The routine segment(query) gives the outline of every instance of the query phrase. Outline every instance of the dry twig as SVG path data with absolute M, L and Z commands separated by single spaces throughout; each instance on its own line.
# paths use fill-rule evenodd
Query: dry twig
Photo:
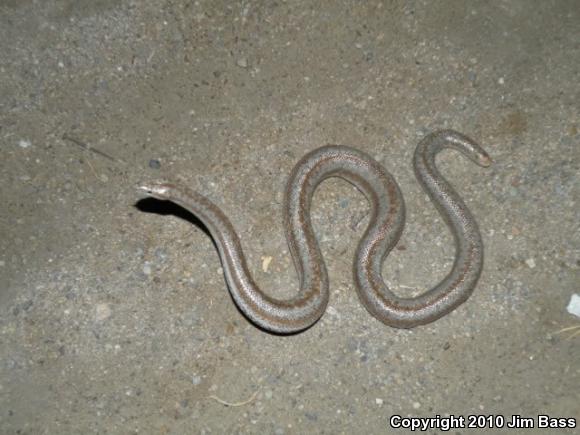
M 213 395 L 209 396 L 209 398 L 214 400 L 221 404 L 222 404 L 229 407 L 238 407 L 246 405 L 250 403 L 255 400 L 259 391 L 259 389 L 254 392 L 250 398 L 244 401 L 240 402 L 229 402 L 219 398 L 219 397 Z

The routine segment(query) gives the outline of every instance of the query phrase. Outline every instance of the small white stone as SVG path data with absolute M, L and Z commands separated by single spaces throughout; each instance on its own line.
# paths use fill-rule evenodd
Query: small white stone
M 376 398 L 375 401 L 376 404 L 380 406 L 383 405 L 384 402 L 383 399 L 379 398 Z
M 273 257 L 269 256 L 263 256 L 261 257 L 262 263 L 262 268 L 263 272 L 268 272 L 268 269 Z
M 415 409 L 419 409 L 421 406 L 422 405 L 418 402 L 413 402 L 412 407 Z
M 21 139 L 18 144 L 21 148 L 27 148 L 31 146 L 31 142 L 27 140 Z
M 152 271 L 151 265 L 149 263 L 145 263 L 143 267 L 143 273 L 148 276 L 151 275 Z
M 332 316 L 338 316 L 338 312 L 334 307 L 330 306 L 328 307 L 327 308 L 327 313 Z
M 192 384 L 194 385 L 198 385 L 200 384 L 202 380 L 200 376 L 196 375 L 193 375 L 192 378 Z
M 567 307 L 567 312 L 575 316 L 580 317 L 580 295 L 576 294 L 573 294 Z
M 526 265 L 530 268 L 535 268 L 536 264 L 534 258 L 529 258 L 525 260 Z
M 505 84 L 505 81 L 503 77 L 500 77 L 498 80 L 498 84 L 503 85 Z
M 241 58 L 236 61 L 237 66 L 238 66 L 242 68 L 247 68 L 248 66 L 248 62 L 246 58 Z
M 101 321 L 105 320 L 110 317 L 112 313 L 111 309 L 109 305 L 105 303 L 100 303 L 102 304 L 97 304 L 95 311 L 95 317 L 97 321 Z

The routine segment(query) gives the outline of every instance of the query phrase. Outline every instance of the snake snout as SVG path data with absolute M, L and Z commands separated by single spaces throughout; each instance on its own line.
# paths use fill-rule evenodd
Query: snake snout
M 159 199 L 167 199 L 167 194 L 170 188 L 166 184 L 160 183 L 150 183 L 146 184 L 141 184 L 137 186 L 137 191 L 146 196 L 153 197 Z
M 478 165 L 484 167 L 489 167 L 492 163 L 492 159 L 484 149 L 476 142 L 464 134 L 451 130 L 446 130 L 439 133 L 434 133 L 442 135 L 450 147 L 459 151 L 469 158 L 472 161 Z
M 486 153 L 481 155 L 480 155 L 478 160 L 478 164 L 483 167 L 490 167 L 493 162 L 493 161 L 490 156 Z

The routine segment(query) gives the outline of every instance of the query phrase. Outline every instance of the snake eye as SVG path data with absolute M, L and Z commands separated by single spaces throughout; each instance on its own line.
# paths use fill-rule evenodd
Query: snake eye
M 152 186 L 144 185 L 140 185 L 135 189 L 142 195 L 146 197 L 156 197 L 158 196 L 156 191 Z

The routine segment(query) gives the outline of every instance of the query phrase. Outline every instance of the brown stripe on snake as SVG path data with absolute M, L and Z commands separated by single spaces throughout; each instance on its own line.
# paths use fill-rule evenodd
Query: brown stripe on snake
M 361 151 L 343 146 L 324 146 L 305 155 L 292 170 L 285 193 L 284 210 L 284 225 L 286 237 L 300 282 L 300 289 L 294 297 L 284 300 L 276 299 L 263 292 L 255 283 L 248 269 L 240 241 L 231 223 L 224 213 L 207 198 L 182 186 L 159 182 L 140 185 L 139 190 L 149 196 L 174 202 L 192 213 L 206 226 L 217 245 L 227 284 L 233 299 L 243 313 L 253 322 L 264 329 L 278 333 L 294 333 L 310 327 L 324 314 L 329 298 L 329 285 L 326 267 L 310 219 L 310 210 L 313 193 L 325 178 L 340 177 L 351 183 L 366 196 L 371 208 L 369 224 L 356 250 L 353 267 L 354 279 L 360 300 L 371 314 L 387 325 L 402 328 L 409 328 L 432 322 L 447 314 L 468 299 L 476 285 L 483 267 L 483 245 L 476 222 L 464 202 L 439 172 L 435 164 L 435 157 L 444 147 L 458 150 L 480 166 L 490 166 L 491 160 L 484 150 L 471 139 L 450 129 L 430 134 L 420 142 L 416 149 L 413 162 L 416 177 L 453 233 L 456 252 L 454 265 L 448 275 L 433 288 L 414 298 L 401 298 L 386 287 L 381 274 L 382 264 L 401 236 L 405 220 L 405 207 L 401 192 L 395 180 L 379 163 Z

